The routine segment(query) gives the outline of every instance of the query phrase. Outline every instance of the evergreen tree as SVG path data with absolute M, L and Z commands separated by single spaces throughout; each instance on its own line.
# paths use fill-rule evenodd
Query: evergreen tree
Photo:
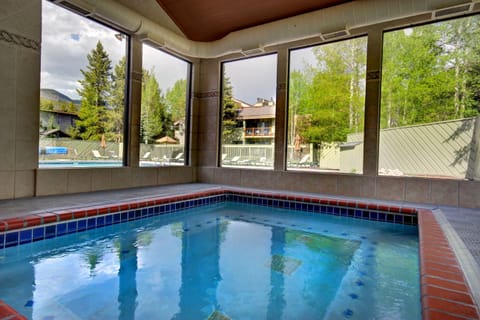
M 185 118 L 186 103 L 187 89 L 187 83 L 186 79 L 180 79 L 175 82 L 173 87 L 168 89 L 165 96 L 167 105 L 168 107 L 168 111 L 171 115 L 173 121 L 184 120 Z
M 238 115 L 239 108 L 233 99 L 233 88 L 231 84 L 230 79 L 224 74 L 223 78 L 222 111 L 222 140 L 223 144 L 230 144 L 239 139 L 235 134 L 237 128 L 239 124 L 236 119 Z
M 165 99 L 161 92 L 158 82 L 155 77 L 153 68 L 150 72 L 146 70 L 143 71 L 142 91 L 141 114 L 141 133 L 142 141 L 146 143 L 152 143 L 155 137 L 168 135 L 173 137 L 172 120 L 171 115 L 166 112 L 166 108 Z
M 124 123 L 125 99 L 126 83 L 125 85 L 126 73 L 126 59 L 124 56 L 114 68 L 114 72 L 112 76 L 112 82 L 108 108 L 106 114 L 107 119 L 106 124 L 106 139 L 111 141 L 122 142 L 123 137 Z
M 84 79 L 79 81 L 82 87 L 77 91 L 82 99 L 81 106 L 79 112 L 79 120 L 76 121 L 75 136 L 84 140 L 100 140 L 102 134 L 105 133 L 106 123 L 106 107 L 109 96 L 111 75 L 111 61 L 101 42 L 98 41 L 96 47 L 87 56 L 88 64 L 85 70 L 81 70 Z

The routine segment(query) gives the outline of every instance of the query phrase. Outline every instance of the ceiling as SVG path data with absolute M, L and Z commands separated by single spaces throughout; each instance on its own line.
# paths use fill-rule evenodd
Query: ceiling
M 214 41 L 222 38 L 232 32 L 289 17 L 349 2 L 354 0 L 233 0 L 157 0 L 158 3 L 188 39 L 198 41 Z

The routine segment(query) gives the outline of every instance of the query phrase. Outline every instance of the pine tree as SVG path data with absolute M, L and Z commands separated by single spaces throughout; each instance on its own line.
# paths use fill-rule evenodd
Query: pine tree
M 143 70 L 142 92 L 141 109 L 141 132 L 140 132 L 143 142 L 152 143 L 155 137 L 167 135 L 172 136 L 173 134 L 172 123 L 173 125 L 171 115 L 166 112 L 166 108 L 165 99 L 161 92 L 158 82 L 154 75 L 154 70 L 149 71 Z
M 180 79 L 175 82 L 173 87 L 168 89 L 165 96 L 167 105 L 168 106 L 168 110 L 171 115 L 173 121 L 184 120 L 185 118 L 186 103 L 187 89 L 187 83 L 186 79 Z
M 105 131 L 106 125 L 106 107 L 109 96 L 111 75 L 111 61 L 101 42 L 98 41 L 96 47 L 87 56 L 88 64 L 85 70 L 81 70 L 84 79 L 79 81 L 81 85 L 81 89 L 77 90 L 82 100 L 79 112 L 79 120 L 76 121 L 76 127 L 73 135 L 84 140 L 99 140 Z
M 230 144 L 240 138 L 235 136 L 235 130 L 238 126 L 238 122 L 236 119 L 238 115 L 239 108 L 233 99 L 233 88 L 231 84 L 230 79 L 224 74 L 223 79 L 222 111 L 222 142 L 225 144 Z
M 107 119 L 106 126 L 106 139 L 117 142 L 122 142 L 123 137 L 124 123 L 125 97 L 125 93 L 126 89 L 125 85 L 126 73 L 126 59 L 124 56 L 114 68 L 114 73 L 112 76 L 112 81 L 110 93 L 108 109 L 106 115 Z

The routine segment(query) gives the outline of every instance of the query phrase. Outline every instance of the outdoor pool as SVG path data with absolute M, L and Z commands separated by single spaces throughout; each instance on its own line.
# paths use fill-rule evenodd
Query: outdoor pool
M 80 168 L 84 168 L 105 167 L 122 167 L 123 165 L 122 161 L 114 160 L 92 161 L 68 161 L 59 160 L 55 161 L 39 161 L 39 168 L 73 168 L 71 167 Z M 159 162 L 149 161 L 140 161 L 140 166 L 156 166 L 165 165 Z
M 39 161 L 39 168 L 51 168 L 74 167 L 120 167 L 123 165 L 121 161 L 116 160 L 92 161 L 69 161 L 57 160 L 55 161 Z
M 0 253 L 0 298 L 30 319 L 335 319 L 421 319 L 418 252 L 418 226 L 356 219 L 345 217 L 226 201 L 193 208 L 180 210 L 121 223 L 3 249 Z M 79 231 L 82 220 L 88 230 L 89 218 L 72 222 Z

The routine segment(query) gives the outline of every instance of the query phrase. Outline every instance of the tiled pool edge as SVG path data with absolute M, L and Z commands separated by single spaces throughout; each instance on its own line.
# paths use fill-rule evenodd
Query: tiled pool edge
M 20 232 L 24 230 L 31 230 L 31 242 L 71 233 L 57 230 L 59 224 L 67 225 L 68 221 L 75 223 L 82 221 L 82 227 L 73 232 L 79 232 L 90 229 L 176 211 L 191 207 L 229 200 L 253 204 L 313 212 L 326 212 L 327 214 L 395 223 L 419 225 L 420 265 L 422 308 L 423 319 L 479 319 L 478 309 L 475 305 L 457 259 L 442 230 L 430 210 L 420 210 L 410 207 L 380 205 L 375 203 L 310 196 L 289 195 L 276 192 L 245 191 L 237 189 L 222 188 L 218 189 L 180 195 L 138 200 L 133 201 L 80 208 L 39 213 L 20 218 L 12 218 L 0 220 L 0 251 L 7 246 L 7 234 L 17 232 L 18 245 L 23 244 Z M 35 227 L 44 229 L 43 238 L 35 239 L 33 233 Z M 165 206 L 164 212 L 155 212 L 152 206 Z M 106 223 L 106 216 L 112 216 L 110 223 Z M 121 217 L 118 221 L 113 221 L 113 215 Z M 0 314 L 4 310 L 0 306 Z M 89 221 L 95 221 L 91 226 Z M 103 222 L 97 225 L 97 220 Z M 48 233 L 47 228 L 52 229 Z
M 0 320 L 26 320 L 27 318 L 20 314 L 15 310 L 4 302 L 5 301 L 0 300 Z
M 457 258 L 440 225 L 431 210 L 420 209 L 418 215 L 419 239 L 420 278 L 422 302 L 422 311 L 423 319 L 479 319 L 479 312 L 478 307 L 475 303 L 461 267 Z
M 409 207 L 390 206 L 354 201 L 341 200 L 330 198 L 310 197 L 263 192 L 251 192 L 227 189 L 212 190 L 173 196 L 167 196 L 123 202 L 69 209 L 53 210 L 37 213 L 21 217 L 16 217 L 0 220 L 0 250 L 6 247 L 14 246 L 105 226 L 144 218 L 222 201 L 229 200 L 244 203 L 318 213 L 378 221 L 411 225 L 418 225 L 416 209 Z M 70 224 L 78 222 L 72 231 Z M 27 234 L 30 230 L 33 234 Z

